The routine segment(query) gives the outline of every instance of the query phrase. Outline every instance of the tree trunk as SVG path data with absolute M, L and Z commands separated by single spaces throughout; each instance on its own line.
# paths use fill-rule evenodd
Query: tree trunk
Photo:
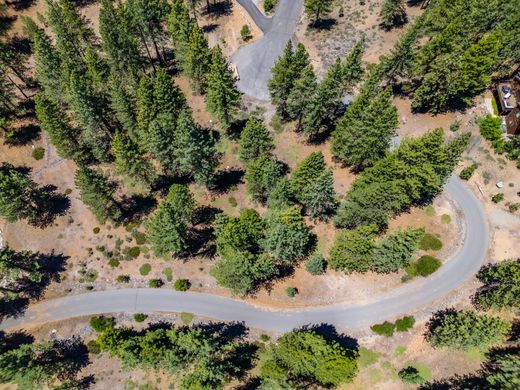
M 143 44 L 146 50 L 149 60 L 150 63 L 153 69 L 154 73 L 156 73 L 156 68 L 154 64 L 153 59 L 152 57 L 143 32 L 141 28 L 139 27 L 138 26 L 139 33 Z
M 8 79 L 19 91 L 25 98 L 26 99 L 28 99 L 29 98 L 20 86 L 14 82 L 10 76 L 6 73 L 5 74 Z

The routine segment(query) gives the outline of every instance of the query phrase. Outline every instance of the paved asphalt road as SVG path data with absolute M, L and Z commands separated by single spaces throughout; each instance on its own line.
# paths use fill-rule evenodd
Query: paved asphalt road
M 463 210 L 466 223 L 466 236 L 462 249 L 446 264 L 428 278 L 417 278 L 372 301 L 356 305 L 334 305 L 305 309 L 272 311 L 232 299 L 212 295 L 187 292 L 183 293 L 165 289 L 126 289 L 95 292 L 43 301 L 30 307 L 21 317 L 4 321 L 0 326 L 4 329 L 88 315 L 118 312 L 134 313 L 169 312 L 188 312 L 220 320 L 242 321 L 251 326 L 267 330 L 286 331 L 305 324 L 328 323 L 341 328 L 361 328 L 383 320 L 410 313 L 434 300 L 442 298 L 472 277 L 483 263 L 487 255 L 489 235 L 485 214 L 480 202 L 458 177 L 453 176 L 446 185 L 446 189 Z M 242 73 L 241 87 L 244 92 L 255 97 L 268 98 L 266 86 L 269 70 L 287 42 L 291 37 L 302 9 L 303 0 L 281 0 L 272 23 L 263 39 L 243 48 L 235 57 Z M 239 0 L 246 5 L 251 0 Z
M 267 82 L 271 76 L 271 69 L 282 52 L 288 41 L 292 39 L 296 27 L 302 13 L 304 0 L 280 0 L 277 6 L 275 14 L 271 19 L 265 18 L 258 10 L 251 0 L 238 0 L 250 14 L 255 22 L 259 24 L 264 33 L 263 37 L 257 41 L 238 50 L 232 57 L 232 62 L 237 66 L 240 77 L 238 84 L 238 88 L 246 95 L 264 101 L 269 101 L 269 93 L 267 87 Z M 252 9 L 257 11 L 250 11 Z
M 458 177 L 453 176 L 446 185 L 447 190 L 463 210 L 466 222 L 466 239 L 459 253 L 428 278 L 417 278 L 386 295 L 369 302 L 357 305 L 333 305 L 313 308 L 276 311 L 269 310 L 232 299 L 212 295 L 187 292 L 183 293 L 165 289 L 126 289 L 95 292 L 43 301 L 30 307 L 22 317 L 6 320 L 0 325 L 3 329 L 47 322 L 80 316 L 117 312 L 135 313 L 168 312 L 190 312 L 195 314 L 220 320 L 242 321 L 251 326 L 266 330 L 287 331 L 295 327 L 307 324 L 326 323 L 342 328 L 362 328 L 374 323 L 412 312 L 416 309 L 448 294 L 473 276 L 484 262 L 488 247 L 488 226 L 482 206 L 478 199 L 461 181 Z

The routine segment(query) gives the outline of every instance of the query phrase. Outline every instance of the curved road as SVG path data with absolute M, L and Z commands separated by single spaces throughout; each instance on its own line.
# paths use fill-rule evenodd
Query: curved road
M 83 294 L 44 301 L 30 307 L 22 317 L 4 321 L 0 327 L 5 328 L 42 323 L 80 316 L 118 312 L 136 313 L 165 312 L 190 312 L 195 314 L 220 320 L 242 321 L 251 326 L 262 329 L 276 331 L 287 331 L 302 325 L 318 323 L 328 323 L 341 328 L 362 328 L 377 322 L 412 312 L 416 309 L 448 294 L 473 276 L 483 263 L 487 254 L 488 242 L 488 227 L 483 209 L 478 199 L 457 177 L 452 176 L 445 187 L 463 210 L 466 222 L 466 238 L 460 252 L 429 278 L 418 278 L 396 289 L 387 295 L 367 303 L 356 305 L 334 305 L 305 309 L 272 311 L 240 301 L 213 295 L 157 289 L 127 289 L 103 291 Z
M 466 223 L 466 235 L 462 249 L 454 257 L 429 278 L 418 278 L 397 288 L 387 295 L 362 304 L 354 305 L 334 305 L 311 308 L 273 311 L 233 299 L 213 295 L 157 289 L 126 289 L 95 292 L 43 301 L 29 307 L 23 316 L 6 320 L 0 325 L 2 329 L 19 326 L 38 324 L 80 316 L 119 312 L 135 313 L 168 312 L 189 312 L 202 316 L 222 320 L 242 321 L 251 326 L 266 330 L 287 331 L 302 325 L 320 323 L 328 323 L 341 328 L 362 328 L 377 322 L 412 312 L 434 300 L 441 298 L 460 286 L 477 272 L 487 256 L 489 235 L 487 221 L 481 204 L 474 194 L 466 187 L 458 177 L 452 176 L 445 187 L 463 211 Z M 303 0 L 280 0 L 276 14 L 270 22 L 261 14 L 252 14 L 253 18 L 264 20 L 265 36 L 260 40 L 242 49 L 234 55 L 235 61 L 241 72 L 242 79 L 239 85 L 243 92 L 259 99 L 268 98 L 266 83 L 269 77 L 269 70 L 287 42 L 291 38 L 302 11 Z M 252 0 L 239 0 L 247 9 Z

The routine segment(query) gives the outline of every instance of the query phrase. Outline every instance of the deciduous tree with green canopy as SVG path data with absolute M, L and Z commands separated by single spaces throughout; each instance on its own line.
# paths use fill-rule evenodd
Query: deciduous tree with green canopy
M 187 187 L 182 185 L 174 184 L 170 189 L 166 199 L 161 202 L 157 210 L 149 219 L 146 224 L 146 234 L 152 245 L 154 252 L 157 256 L 164 256 L 168 254 L 181 255 L 188 249 L 188 227 L 192 220 L 194 210 L 196 206 L 194 198 Z
M 251 117 L 247 122 L 240 136 L 238 155 L 241 161 L 248 163 L 254 160 L 264 153 L 269 153 L 275 148 L 273 138 L 261 119 L 257 117 Z
M 234 77 L 222 52 L 218 45 L 211 49 L 211 64 L 209 70 L 209 74 L 207 78 L 206 99 L 206 105 L 209 112 L 216 116 L 219 120 L 224 131 L 228 129 L 241 104 L 241 96 L 235 84 Z
M 297 388 L 309 386 L 317 386 L 332 387 L 351 382 L 357 373 L 357 352 L 344 347 L 334 340 L 329 340 L 312 330 L 296 330 L 280 337 L 277 342 L 269 346 L 260 368 L 260 375 L 264 388 Z
M 116 184 L 110 181 L 101 173 L 93 169 L 84 166 L 77 168 L 75 176 L 75 186 L 79 189 L 81 199 L 85 204 L 94 214 L 100 223 L 105 223 L 108 218 L 115 222 L 120 222 L 123 216 L 123 211 L 121 207 L 116 201 L 114 197 L 114 193 L 116 189 Z

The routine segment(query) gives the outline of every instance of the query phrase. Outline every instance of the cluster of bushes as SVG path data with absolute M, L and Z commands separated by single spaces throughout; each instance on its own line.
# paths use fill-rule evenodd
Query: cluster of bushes
M 371 330 L 376 334 L 383 335 L 389 337 L 393 336 L 394 331 L 401 332 L 405 332 L 413 328 L 416 319 L 412 316 L 406 316 L 397 320 L 393 323 L 386 321 L 384 323 L 378 324 L 371 326 Z
M 425 255 L 420 257 L 417 261 L 411 263 L 405 268 L 406 274 L 403 278 L 403 282 L 413 277 L 418 276 L 427 277 L 435 272 L 441 267 L 442 263 L 438 258 L 429 255 Z
M 505 153 L 507 158 L 514 161 L 517 161 L 517 167 L 520 168 L 520 136 L 517 135 L 508 140 L 504 136 L 502 129 L 502 121 L 500 117 L 488 114 L 484 117 L 478 118 L 477 122 L 480 128 L 481 135 L 486 139 L 490 141 L 496 153 L 501 154 Z
M 468 180 L 472 177 L 473 173 L 475 172 L 479 165 L 477 163 L 473 163 L 473 164 L 469 166 L 464 168 L 459 174 L 460 178 L 467 181 Z

